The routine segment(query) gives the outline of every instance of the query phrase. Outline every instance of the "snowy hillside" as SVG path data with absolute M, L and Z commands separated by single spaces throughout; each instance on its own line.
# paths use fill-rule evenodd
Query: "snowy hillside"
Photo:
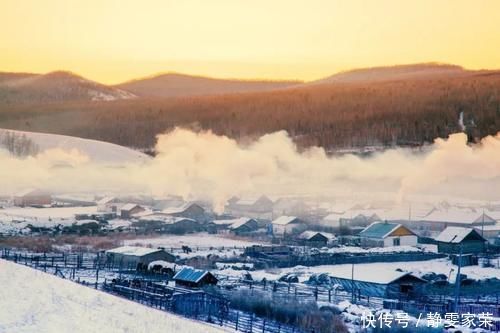
M 219 328 L 192 321 L 107 294 L 77 284 L 36 270 L 12 263 L 0 259 L 0 310 L 0 332 L 8 332 L 25 333 L 30 332 L 45 333 L 70 332 L 74 333 L 101 332 L 111 333 L 126 332 L 142 333 L 187 332 L 204 332 L 208 333 L 223 332 Z
M 41 103 L 45 102 L 54 103 L 78 101 L 108 101 L 135 98 L 135 95 L 122 89 L 107 86 L 94 81 L 89 80 L 70 72 L 60 71 L 43 74 L 13 73 L 0 73 L 0 103 L 14 104 Z
M 57 148 L 65 150 L 76 150 L 88 156 L 91 161 L 106 163 L 128 163 L 139 162 L 148 160 L 149 156 L 129 148 L 106 142 L 75 137 L 53 134 L 30 132 L 26 132 L 0 129 L 0 137 L 8 132 L 18 135 L 24 135 L 36 145 L 38 152 L 42 152 L 49 149 L 53 149 Z

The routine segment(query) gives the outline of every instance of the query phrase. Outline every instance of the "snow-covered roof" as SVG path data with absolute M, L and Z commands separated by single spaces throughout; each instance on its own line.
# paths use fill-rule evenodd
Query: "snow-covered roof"
M 384 284 L 388 284 L 399 279 L 403 277 L 411 274 L 407 272 L 402 272 L 394 270 L 382 270 L 384 269 L 377 270 L 376 274 L 374 274 L 373 270 L 370 270 L 359 267 L 354 266 L 354 274 L 352 271 L 352 267 L 344 265 L 338 269 L 333 269 L 329 272 L 329 276 L 334 278 L 345 279 L 371 283 Z
M 134 256 L 142 256 L 146 255 L 160 251 L 164 251 L 161 249 L 157 249 L 141 247 L 133 246 L 123 246 L 114 249 L 108 250 L 107 249 L 106 253 L 119 254 Z
M 229 226 L 229 229 L 233 230 L 238 228 L 252 220 L 253 220 L 252 218 L 244 217 L 237 219 Z
M 138 221 L 145 222 L 161 222 L 165 224 L 173 224 L 177 223 L 181 221 L 190 221 L 197 222 L 194 220 L 189 218 L 181 217 L 176 217 L 167 215 L 159 214 L 150 214 L 145 216 L 141 216 Z
M 15 197 L 23 197 L 31 195 L 48 195 L 49 193 L 45 191 L 39 190 L 41 189 L 37 189 L 29 188 L 31 189 L 26 189 L 15 194 Z
M 310 239 L 313 237 L 318 234 L 322 235 L 328 239 L 330 240 L 335 239 L 335 235 L 325 232 L 312 231 L 308 230 L 310 231 L 305 231 L 301 233 L 298 237 L 299 239 L 306 240 Z
M 276 219 L 272 221 L 272 224 L 279 225 L 287 225 L 295 222 L 300 221 L 297 217 L 293 216 L 281 216 Z
M 482 237 L 475 230 L 471 228 L 453 227 L 447 227 L 446 229 L 442 231 L 436 239 L 436 241 L 440 242 L 449 243 L 459 243 L 463 241 L 469 234 L 474 233 L 478 235 L 476 236 Z
M 383 239 L 389 236 L 393 232 L 402 226 L 401 224 L 384 222 L 373 222 L 363 230 L 360 232 L 360 236 L 365 237 L 372 238 Z
M 128 203 L 124 205 L 123 205 L 120 210 L 123 211 L 129 211 L 137 207 L 141 207 L 140 205 L 132 203 Z
M 163 210 L 161 212 L 165 214 L 176 214 L 184 212 L 186 210 L 192 206 L 195 205 L 200 206 L 195 203 L 186 203 L 182 205 L 175 207 L 170 207 Z
M 436 209 L 426 216 L 419 219 L 420 220 L 428 222 L 446 222 L 466 224 L 471 224 L 475 222 L 482 222 L 484 217 L 484 222 L 495 222 L 495 220 L 487 215 L 481 212 L 477 212 L 473 210 L 469 209 L 453 208 L 447 209 Z
M 97 202 L 98 205 L 104 205 L 108 203 L 110 203 L 116 199 L 116 198 L 111 196 L 108 196 L 104 197 Z

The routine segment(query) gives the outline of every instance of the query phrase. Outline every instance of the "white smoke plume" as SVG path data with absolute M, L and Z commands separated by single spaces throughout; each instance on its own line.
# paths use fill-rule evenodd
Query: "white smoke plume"
M 449 194 L 491 200 L 499 199 L 498 186 L 500 182 L 500 136 L 488 136 L 477 145 L 468 145 L 465 134 L 455 134 L 446 139 L 437 139 L 434 144 L 420 151 L 405 149 L 390 149 L 365 158 L 354 155 L 328 156 L 323 149 L 315 147 L 299 153 L 292 139 L 283 131 L 265 135 L 250 144 L 242 145 L 231 139 L 208 132 L 197 133 L 183 129 L 176 129 L 169 133 L 158 136 L 156 148 L 157 157 L 141 163 L 123 163 L 113 166 L 95 162 L 89 157 L 76 150 L 48 149 L 33 157 L 19 158 L 0 150 L 0 185 L 2 194 L 11 194 L 19 190 L 36 187 L 59 193 L 65 192 L 108 193 L 140 193 L 156 195 L 176 194 L 188 199 L 211 200 L 219 209 L 230 196 L 243 194 L 284 196 L 295 195 L 322 196 L 339 194 L 374 193 L 391 193 L 402 199 L 414 193 Z

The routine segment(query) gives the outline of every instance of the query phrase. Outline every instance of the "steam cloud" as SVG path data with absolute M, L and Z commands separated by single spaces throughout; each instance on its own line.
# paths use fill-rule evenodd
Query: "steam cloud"
M 447 139 L 437 139 L 434 144 L 418 152 L 407 149 L 390 149 L 365 158 L 354 155 L 328 156 L 323 149 L 315 147 L 302 152 L 298 151 L 291 138 L 283 131 L 265 135 L 247 145 L 242 145 L 231 139 L 208 132 L 197 133 L 182 129 L 176 129 L 169 133 L 158 136 L 156 148 L 157 156 L 143 163 L 128 163 L 111 167 L 94 161 L 89 157 L 76 150 L 66 151 L 58 149 L 46 150 L 33 157 L 17 158 L 4 151 L 0 151 L 0 168 L 1 192 L 6 195 L 28 187 L 42 188 L 53 192 L 120 193 L 143 193 L 157 195 L 175 194 L 191 199 L 211 200 L 218 208 L 232 195 L 298 195 L 321 196 L 340 194 L 354 196 L 358 193 L 389 193 L 400 199 L 415 193 L 450 194 L 489 200 L 499 199 L 497 189 L 500 184 L 500 135 L 487 137 L 475 145 L 467 145 L 466 135 L 461 133 L 452 135 Z

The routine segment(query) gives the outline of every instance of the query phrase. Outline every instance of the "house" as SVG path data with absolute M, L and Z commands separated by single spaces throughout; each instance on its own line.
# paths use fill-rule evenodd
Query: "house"
M 401 224 L 384 222 L 374 222 L 361 231 L 359 235 L 360 239 L 360 245 L 364 247 L 378 247 L 401 246 L 417 246 L 418 236 L 409 229 Z
M 189 267 L 185 267 L 174 275 L 173 279 L 177 286 L 181 286 L 193 288 L 200 288 L 209 285 L 217 285 L 218 280 L 215 276 L 208 271 L 204 270 L 200 270 Z
M 324 232 L 309 231 L 305 231 L 297 236 L 297 239 L 300 244 L 301 245 L 320 248 L 326 246 L 335 239 L 335 236 L 332 234 Z
M 229 215 L 240 217 L 245 217 L 245 216 L 258 219 L 272 219 L 273 213 L 273 201 L 266 196 L 263 195 L 258 198 L 248 198 L 244 199 L 236 197 L 229 199 L 225 207 L 225 213 Z
M 137 204 L 129 203 L 122 206 L 121 205 L 120 212 L 120 217 L 123 219 L 129 219 L 134 215 L 145 211 L 145 208 L 144 208 Z
M 478 226 L 474 226 L 474 229 L 485 238 L 489 242 L 493 244 L 495 244 L 495 240 L 499 237 L 500 237 L 500 223 L 496 223 L 498 224 L 490 225 Z
M 207 220 L 205 209 L 196 203 L 186 203 L 176 207 L 172 207 L 162 210 L 159 214 L 169 215 L 169 216 L 189 218 L 195 220 L 199 222 L 206 222 Z
M 410 273 L 389 270 L 385 271 L 384 270 L 375 272 L 365 269 L 356 269 L 356 266 L 346 265 L 341 265 L 331 272 L 329 274 L 331 282 L 340 286 L 347 292 L 354 292 L 354 295 L 358 295 L 366 297 L 375 297 L 391 299 L 399 299 L 422 294 L 426 283 L 426 281 L 415 276 Z
M 97 201 L 97 211 L 100 212 L 107 212 L 118 213 L 119 209 L 123 204 L 118 198 L 110 196 L 107 196 Z
M 149 263 L 159 260 L 170 262 L 174 262 L 176 258 L 171 254 L 160 248 L 155 249 L 142 247 L 130 246 L 124 246 L 105 251 L 106 258 L 106 262 L 116 267 L 140 269 L 147 269 Z
M 52 199 L 51 195 L 47 192 L 42 190 L 36 189 L 29 189 L 18 193 L 13 197 L 13 202 L 15 206 L 23 207 L 30 206 L 44 206 L 52 204 Z
M 259 228 L 259 224 L 256 220 L 252 218 L 243 217 L 234 221 L 229 227 L 230 232 L 231 232 L 237 235 L 243 235 L 255 231 Z
M 273 205 L 273 215 L 276 216 L 286 215 L 303 216 L 309 214 L 313 209 L 302 200 L 298 199 L 286 198 L 279 198 Z
M 272 224 L 272 232 L 275 237 L 282 237 L 286 234 L 291 234 L 303 232 L 307 225 L 302 219 L 294 216 L 280 216 L 280 217 L 272 221 L 271 226 Z
M 201 225 L 195 220 L 189 218 L 172 216 L 155 213 L 156 214 L 151 214 L 140 217 L 138 221 L 135 222 L 131 225 L 137 230 L 146 233 L 153 232 L 166 233 L 179 234 L 183 234 L 197 232 L 201 230 Z
M 438 247 L 438 253 L 455 254 L 462 252 L 462 254 L 475 254 L 483 252 L 486 240 L 473 228 L 451 227 L 447 227 L 444 231 L 440 233 L 436 240 Z

